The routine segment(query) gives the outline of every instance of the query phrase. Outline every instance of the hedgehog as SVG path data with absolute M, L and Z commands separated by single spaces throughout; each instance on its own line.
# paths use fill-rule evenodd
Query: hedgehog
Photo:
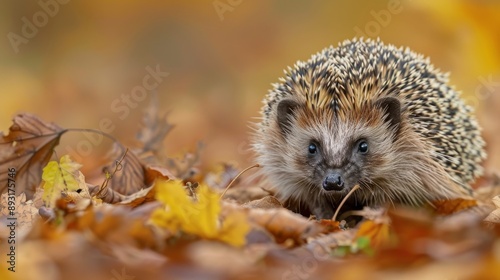
M 479 125 L 473 115 L 472 108 L 466 105 L 457 92 L 449 83 L 448 75 L 435 68 L 427 58 L 410 50 L 384 43 L 379 40 L 355 39 L 345 41 L 335 48 L 331 46 L 314 55 L 307 62 L 300 61 L 284 72 L 286 76 L 274 85 L 263 101 L 260 122 L 256 124 L 252 146 L 263 174 L 275 190 L 277 196 L 287 208 L 304 215 L 313 215 L 319 219 L 331 219 L 340 202 L 355 185 L 360 186 L 348 199 L 342 210 L 360 209 L 365 206 L 404 205 L 419 207 L 436 200 L 468 197 L 472 195 L 471 183 L 482 174 L 481 162 L 485 159 L 484 143 Z

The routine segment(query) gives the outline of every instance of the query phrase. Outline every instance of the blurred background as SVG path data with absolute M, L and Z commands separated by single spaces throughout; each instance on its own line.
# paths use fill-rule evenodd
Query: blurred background
M 194 149 L 200 140 L 206 144 L 201 157 L 203 168 L 210 168 L 220 162 L 231 162 L 243 167 L 253 162 L 249 150 L 249 123 L 259 116 L 262 98 L 283 73 L 283 69 L 294 64 L 296 60 L 305 60 L 323 48 L 357 36 L 380 38 L 387 43 L 408 47 L 431 58 L 433 64 L 445 72 L 450 72 L 450 79 L 471 106 L 475 107 L 489 145 L 488 169 L 500 170 L 500 5 L 500 0 L 415 0 L 313 1 L 289 0 L 263 1 L 236 0 L 166 1 L 130 1 L 34 0 L 28 1 L 6 0 L 0 4 L 0 73 L 0 130 L 7 131 L 14 113 L 29 112 L 39 115 L 43 120 L 56 122 L 59 126 L 100 129 L 103 120 L 110 133 L 127 145 L 133 145 L 144 112 L 151 100 L 150 91 L 145 95 L 139 90 L 147 76 L 156 71 L 157 75 L 148 85 L 154 84 L 160 110 L 170 111 L 169 120 L 176 125 L 165 141 L 168 156 L 175 157 Z M 59 150 L 61 154 L 81 148 L 73 146 L 87 137 L 79 134 L 66 135 Z M 100 153 L 109 148 L 104 142 L 92 149 L 92 153 Z

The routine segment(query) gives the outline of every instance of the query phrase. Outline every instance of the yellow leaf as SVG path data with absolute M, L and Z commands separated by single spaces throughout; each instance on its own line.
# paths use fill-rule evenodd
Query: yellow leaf
M 246 219 L 245 215 L 241 212 L 235 212 L 226 217 L 220 235 L 220 240 L 237 247 L 245 245 L 246 240 L 245 238 L 250 229 L 249 223 L 243 223 L 240 221 L 245 221 Z
M 369 238 L 370 242 L 370 246 L 375 249 L 379 248 L 384 247 L 391 243 L 391 233 L 389 224 L 383 223 L 377 223 L 373 221 L 367 220 L 361 224 L 357 233 L 356 234 L 356 238 L 365 237 Z
M 190 198 L 186 193 L 181 181 L 168 181 L 160 180 L 155 183 L 156 193 L 156 199 L 164 204 L 164 207 L 160 208 L 153 212 L 150 219 L 153 224 L 166 229 L 173 233 L 182 232 L 200 237 L 206 239 L 219 240 L 235 246 L 241 246 L 245 244 L 245 239 L 250 227 L 247 222 L 246 217 L 242 212 L 235 212 L 230 215 L 222 222 L 220 216 L 221 208 L 219 194 L 213 191 L 206 185 L 200 185 L 196 191 L 195 199 Z
M 53 207 L 57 199 L 61 197 L 61 193 L 65 191 L 74 191 L 79 189 L 80 180 L 82 180 L 83 176 L 78 176 L 81 165 L 72 161 L 68 154 L 60 158 L 59 164 L 57 161 L 51 161 L 43 168 L 42 179 L 44 182 L 43 186 L 44 192 L 42 198 L 45 203 L 48 207 Z
M 191 221 L 186 225 L 185 230 L 191 233 L 198 234 L 203 237 L 210 238 L 214 238 L 218 233 L 218 216 L 221 210 L 219 200 L 219 196 L 217 193 L 213 192 L 205 185 L 200 185 L 197 190 L 198 203 L 194 205 L 193 210 L 190 214 Z

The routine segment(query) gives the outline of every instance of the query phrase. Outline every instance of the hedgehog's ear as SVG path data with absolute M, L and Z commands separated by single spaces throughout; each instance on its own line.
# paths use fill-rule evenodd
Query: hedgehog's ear
M 289 99 L 285 99 L 281 101 L 280 101 L 277 107 L 277 121 L 282 133 L 285 134 L 289 132 L 291 123 L 293 120 L 293 114 L 294 110 L 300 105 L 297 102 Z
M 383 110 L 386 114 L 384 121 L 389 122 L 390 126 L 393 127 L 398 127 L 401 121 L 401 105 L 400 101 L 396 98 L 392 97 L 385 97 L 378 99 L 375 103 L 375 105 Z

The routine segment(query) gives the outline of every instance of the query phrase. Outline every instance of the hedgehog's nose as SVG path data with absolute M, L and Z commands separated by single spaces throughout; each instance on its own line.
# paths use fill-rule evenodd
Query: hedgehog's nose
M 338 191 L 343 189 L 344 185 L 344 181 L 341 176 L 340 173 L 336 173 L 336 172 L 328 175 L 323 182 L 323 188 L 328 191 L 334 190 Z

